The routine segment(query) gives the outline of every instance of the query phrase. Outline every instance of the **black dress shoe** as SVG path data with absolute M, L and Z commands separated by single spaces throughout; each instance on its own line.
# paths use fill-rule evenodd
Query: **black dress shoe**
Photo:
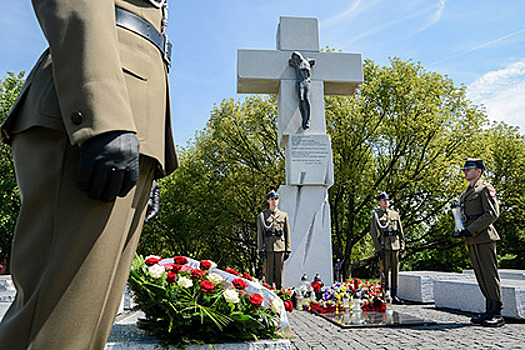
M 405 304 L 404 301 L 403 301 L 396 296 L 394 296 L 392 300 L 392 303 L 398 305 L 403 305 Z
M 492 317 L 482 322 L 481 325 L 487 327 L 500 327 L 504 325 L 505 323 L 504 318 L 500 315 L 493 315 Z

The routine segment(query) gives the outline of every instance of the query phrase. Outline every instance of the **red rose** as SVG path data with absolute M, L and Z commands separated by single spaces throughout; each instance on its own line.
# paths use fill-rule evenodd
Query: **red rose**
M 239 278 L 235 279 L 233 279 L 232 283 L 236 289 L 243 290 L 248 286 L 246 282 L 243 280 Z
M 205 275 L 205 271 L 198 269 L 194 269 L 192 272 L 192 278 L 196 279 L 200 279 L 201 278 Z
M 245 272 L 243 272 L 242 277 L 250 281 L 253 281 L 253 277 L 247 273 Z
M 270 290 L 271 290 L 271 287 L 265 283 L 261 284 L 266 288 Z
M 145 260 L 145 264 L 148 266 L 151 266 L 156 264 L 163 259 L 157 256 L 151 256 Z
M 262 303 L 263 301 L 263 297 L 260 295 L 256 293 L 255 293 L 251 295 L 250 295 L 248 299 L 251 304 L 255 307 L 259 307 Z
M 166 279 L 168 283 L 173 284 L 174 284 L 176 280 L 177 274 L 172 272 L 168 272 L 167 274 L 167 278 Z
M 293 309 L 293 304 L 291 300 L 287 300 L 285 301 L 284 302 L 285 310 L 288 312 L 293 312 L 294 308 Z
M 210 293 L 214 291 L 214 289 L 215 285 L 211 282 L 207 280 L 204 280 L 200 282 L 200 287 L 201 291 L 202 291 L 206 293 Z
M 176 264 L 183 265 L 187 264 L 188 261 L 187 258 L 186 258 L 182 256 L 175 256 L 173 259 Z
M 200 263 L 200 268 L 203 270 L 209 270 L 211 268 L 212 264 L 210 261 L 206 260 L 201 260 Z
M 166 271 L 170 271 L 176 273 L 178 273 L 180 271 L 181 267 L 181 265 L 176 264 L 172 263 L 168 263 L 164 265 Z
M 235 270 L 231 268 L 227 268 L 226 267 L 225 272 L 227 272 L 234 275 L 239 276 L 241 275 Z

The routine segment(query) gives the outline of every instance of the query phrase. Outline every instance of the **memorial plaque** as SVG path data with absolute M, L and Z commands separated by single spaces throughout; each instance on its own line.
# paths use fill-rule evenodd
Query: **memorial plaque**
M 291 135 L 288 142 L 285 153 L 286 171 L 286 181 L 287 185 L 318 185 L 331 186 L 334 182 L 331 143 L 329 135 Z
M 370 311 L 355 313 L 351 313 L 347 311 L 337 313 L 333 312 L 329 313 L 321 313 L 313 312 L 339 327 L 346 328 L 387 327 L 412 326 L 433 325 L 437 322 L 422 319 L 406 314 L 401 313 L 394 311 L 392 313 L 384 312 Z

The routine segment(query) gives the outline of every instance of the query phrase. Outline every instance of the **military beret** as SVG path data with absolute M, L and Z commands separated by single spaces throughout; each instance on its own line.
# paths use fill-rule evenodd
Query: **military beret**
M 478 168 L 484 171 L 485 169 L 484 161 L 481 159 L 467 158 L 465 162 L 464 166 L 462 170 L 473 168 Z
M 268 199 L 275 198 L 279 198 L 279 194 L 272 190 L 271 192 L 267 194 L 266 198 Z
M 378 200 L 385 199 L 389 199 L 389 197 L 387 193 L 383 192 L 378 196 L 375 198 Z

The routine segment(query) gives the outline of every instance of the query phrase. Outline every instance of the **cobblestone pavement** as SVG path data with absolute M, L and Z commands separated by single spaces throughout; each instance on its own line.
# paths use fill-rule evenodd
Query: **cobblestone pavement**
M 310 349 L 323 350 L 372 349 L 426 349 L 430 350 L 443 349 L 452 349 L 456 350 L 469 349 L 525 349 L 525 321 L 508 320 L 507 324 L 500 328 L 490 328 L 472 325 L 469 320 L 472 315 L 455 311 L 435 309 L 434 304 L 426 305 L 396 305 L 393 310 L 427 320 L 436 321 L 437 325 L 419 326 L 410 326 L 390 328 L 363 328 L 343 329 L 316 315 L 301 311 L 295 311 L 289 315 L 292 334 L 292 350 L 306 350 Z

